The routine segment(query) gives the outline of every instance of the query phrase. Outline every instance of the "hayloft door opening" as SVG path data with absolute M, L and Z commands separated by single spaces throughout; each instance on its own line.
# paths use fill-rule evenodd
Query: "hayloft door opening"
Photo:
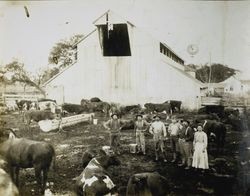
M 100 43 L 102 50 L 103 56 L 131 56 L 131 52 L 129 38 L 128 29 L 127 24 L 112 24 L 111 26 L 109 25 L 98 25 L 99 37 Z

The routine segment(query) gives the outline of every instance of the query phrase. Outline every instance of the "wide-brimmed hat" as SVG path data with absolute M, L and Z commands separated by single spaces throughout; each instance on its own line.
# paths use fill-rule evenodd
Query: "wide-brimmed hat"
M 158 114 L 156 114 L 152 117 L 154 118 L 159 117 L 160 118 L 162 117 Z
M 186 119 L 183 119 L 183 122 L 188 122 L 186 123 L 190 124 L 190 121 Z
M 139 116 L 143 118 L 143 115 L 141 114 L 136 114 L 135 118 L 139 117 Z
M 111 117 L 112 119 L 115 114 L 118 118 L 118 114 L 117 113 L 113 113 L 112 115 L 111 113 Z

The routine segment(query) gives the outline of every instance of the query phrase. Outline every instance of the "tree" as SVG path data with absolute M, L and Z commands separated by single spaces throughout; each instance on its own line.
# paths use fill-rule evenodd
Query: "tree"
M 59 73 L 60 69 L 58 67 L 54 67 L 52 68 L 48 68 L 46 69 L 42 72 L 41 73 L 39 78 L 38 81 L 39 84 L 43 84 L 44 83 L 50 79 L 54 76 Z
M 19 62 L 16 60 L 14 60 L 14 61 L 4 66 L 5 74 L 10 76 L 10 80 L 14 83 L 15 82 L 19 82 L 25 84 L 25 86 L 28 85 L 32 86 L 39 90 L 43 95 L 45 95 L 45 91 L 35 82 L 35 79 L 32 79 L 31 73 L 30 75 L 24 68 L 24 64 Z
M 59 68 L 63 68 L 66 67 L 71 64 L 75 61 L 76 45 L 76 43 L 80 41 L 84 36 L 82 34 L 78 34 L 76 35 L 75 35 L 69 39 L 66 39 L 59 42 L 55 44 L 55 45 L 51 50 L 48 59 L 49 63 L 57 65 L 58 64 L 59 64 Z
M 234 75 L 235 75 L 237 70 L 236 70 L 225 65 L 219 64 L 212 64 L 211 66 L 211 70 L 210 69 L 210 65 L 209 67 L 207 64 L 196 70 L 196 79 L 197 79 L 204 83 L 209 83 L 207 82 L 216 83 L 221 82 Z M 210 75 L 210 71 L 211 71 L 211 73 Z

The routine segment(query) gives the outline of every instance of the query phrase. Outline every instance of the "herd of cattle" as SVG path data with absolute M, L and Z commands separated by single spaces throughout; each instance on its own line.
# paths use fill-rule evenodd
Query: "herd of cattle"
M 10 129 L 5 129 L 1 127 L 0 138 L 0 195 L 18 195 L 18 190 L 15 185 L 18 185 L 19 168 L 34 168 L 37 182 L 42 192 L 44 192 L 46 187 L 47 176 L 50 166 L 53 165 L 55 170 L 55 151 L 52 145 L 45 142 L 40 142 L 16 137 L 15 132 Z M 229 111 L 225 110 L 222 118 L 220 114 L 195 114 L 175 113 L 181 111 L 181 102 L 177 101 L 170 101 L 160 104 L 146 103 L 142 109 L 140 105 L 124 106 L 120 107 L 104 102 L 97 98 L 89 100 L 82 100 L 80 104 L 64 104 L 59 112 L 60 114 L 67 113 L 77 114 L 85 112 L 102 112 L 108 115 L 113 112 L 118 113 L 121 117 L 126 114 L 136 114 L 142 112 L 149 118 L 156 112 L 166 116 L 174 114 L 180 118 L 186 118 L 191 120 L 193 127 L 196 123 L 205 122 L 204 129 L 210 137 L 213 132 L 215 142 L 218 150 L 222 150 L 225 143 L 226 133 L 227 129 L 225 123 L 229 123 L 234 127 L 235 123 L 242 123 L 242 118 L 237 110 Z M 83 163 L 84 167 L 83 172 L 75 179 L 75 191 L 77 195 L 94 195 L 117 194 L 117 188 L 109 176 L 106 171 L 109 166 L 114 165 L 116 166 L 120 164 L 119 160 L 113 153 L 100 150 L 99 155 L 94 155 L 86 151 L 83 156 Z M 128 182 L 127 191 L 127 195 L 166 195 L 168 190 L 169 183 L 167 179 L 157 173 L 139 173 L 131 176 Z M 23 112 L 25 121 L 29 123 L 33 120 L 37 122 L 41 120 L 56 118 L 58 111 L 55 113 L 45 108 L 45 110 L 28 110 Z M 15 183 L 13 184 L 5 170 L 6 167 Z M 23 106 L 19 105 L 18 109 L 23 110 Z M 26 102 L 26 105 L 32 104 Z

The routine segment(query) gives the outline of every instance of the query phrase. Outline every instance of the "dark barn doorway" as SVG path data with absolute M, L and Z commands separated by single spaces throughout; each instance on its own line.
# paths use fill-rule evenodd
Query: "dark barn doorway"
M 100 42 L 102 48 L 103 56 L 131 56 L 129 37 L 128 31 L 127 24 L 112 24 L 111 27 L 108 25 L 100 25 L 98 26 Z

